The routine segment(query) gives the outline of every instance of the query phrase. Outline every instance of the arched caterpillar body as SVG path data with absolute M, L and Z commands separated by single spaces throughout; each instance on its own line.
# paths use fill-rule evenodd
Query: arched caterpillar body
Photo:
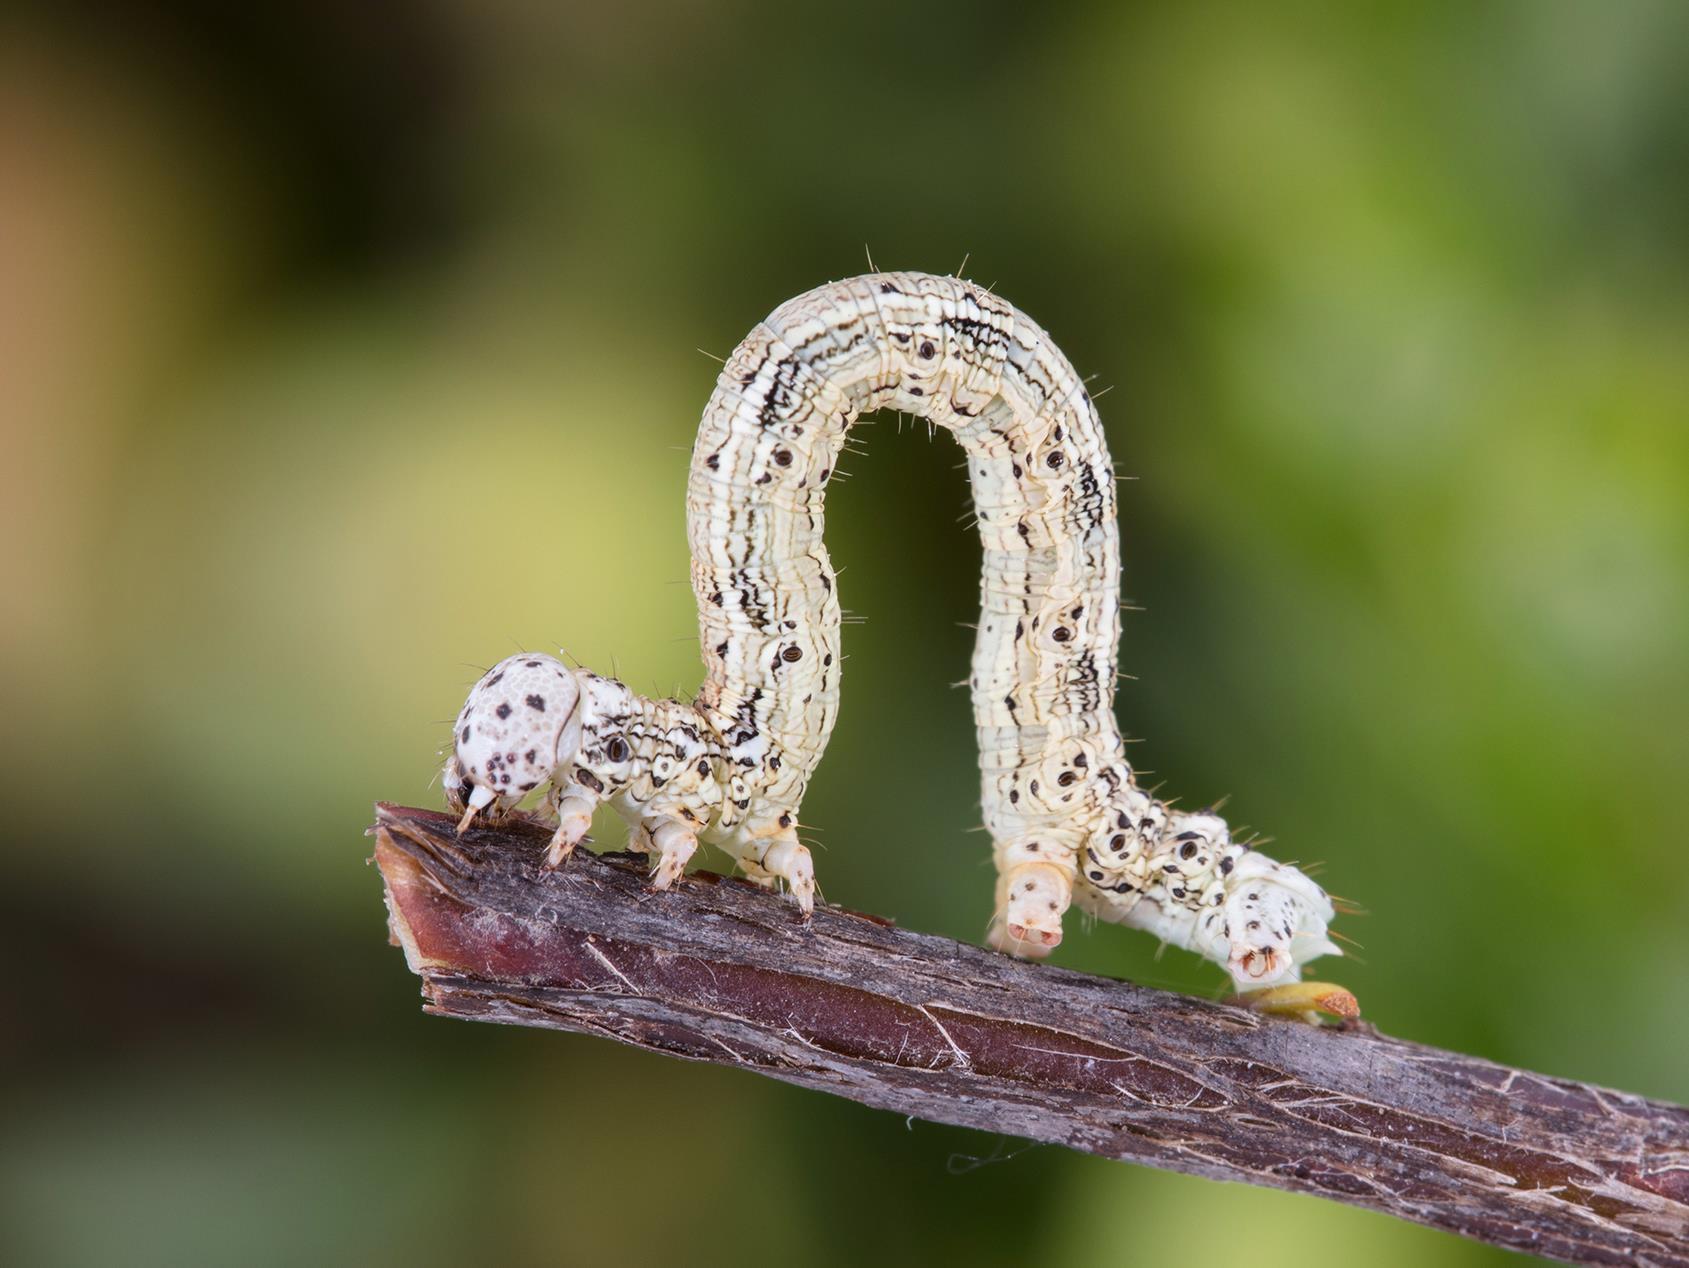
M 1060 941 L 1062 916 L 1072 902 L 1106 920 L 1138 927 L 1225 965 L 1240 987 L 1296 982 L 1303 962 L 1338 950 L 1325 933 L 1334 912 L 1324 892 L 1302 873 L 1234 842 L 1219 816 L 1175 811 L 1137 787 L 1112 710 L 1120 629 L 1115 475 L 1092 399 L 1074 369 L 1038 325 L 992 293 L 958 278 L 889 272 L 821 286 L 780 306 L 728 357 L 705 411 L 692 457 L 687 516 L 706 679 L 694 703 L 642 698 L 618 682 L 531 653 L 506 659 L 475 686 L 458 720 L 445 785 L 454 809 L 502 815 L 540 786 L 559 821 L 549 860 L 559 862 L 584 835 L 596 804 L 609 801 L 629 822 L 632 845 L 655 855 L 654 884 L 665 887 L 681 874 L 700 837 L 722 845 L 753 880 L 786 886 L 805 912 L 814 902 L 813 862 L 798 838 L 798 808 L 838 715 L 840 606 L 823 536 L 823 499 L 849 427 L 861 413 L 891 407 L 952 431 L 965 448 L 984 560 L 981 613 L 970 681 L 979 744 L 983 807 L 999 873 L 991 942 L 1018 955 L 1041 956 Z

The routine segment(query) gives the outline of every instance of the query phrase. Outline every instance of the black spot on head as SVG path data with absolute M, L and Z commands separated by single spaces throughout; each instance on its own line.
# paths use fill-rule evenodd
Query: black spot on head
M 524 661 L 525 666 L 531 668 L 536 668 L 540 666 L 541 662 L 537 659 Z
M 471 731 L 470 726 L 466 725 L 462 729 L 460 738 L 462 742 L 467 743 L 470 737 Z
M 544 698 L 537 694 L 531 694 L 526 697 L 526 702 L 528 706 L 538 711 L 544 712 L 546 707 Z
M 507 719 L 512 711 L 511 705 L 507 702 L 503 702 L 497 708 L 495 712 L 500 719 Z
M 501 670 L 496 674 L 487 679 L 483 686 L 490 687 L 495 686 L 501 681 L 504 676 L 505 671 Z

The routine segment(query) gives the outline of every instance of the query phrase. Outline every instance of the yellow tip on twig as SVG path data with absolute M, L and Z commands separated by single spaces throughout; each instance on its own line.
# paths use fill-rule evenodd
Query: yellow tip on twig
M 1317 1023 L 1322 1016 L 1344 1021 L 1353 1021 L 1361 1016 L 1358 1000 L 1350 991 L 1334 984 L 1322 982 L 1300 982 L 1244 993 L 1228 1000 L 1258 1012 Z

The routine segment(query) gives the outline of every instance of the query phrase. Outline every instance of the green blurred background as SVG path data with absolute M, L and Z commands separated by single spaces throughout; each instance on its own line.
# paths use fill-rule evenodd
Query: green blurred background
M 1502 1263 L 1500 1252 L 1315 1200 L 1186 1179 L 900 1119 L 748 1076 L 671 1062 L 581 1038 L 428 1020 L 386 930 L 363 831 L 376 797 L 437 806 L 436 749 L 478 668 L 520 648 L 569 651 L 655 695 L 699 680 L 682 518 L 689 441 L 721 355 L 779 300 L 867 266 L 966 272 L 1032 313 L 1099 383 L 1123 486 L 1128 615 L 1121 713 L 1140 759 L 1190 804 L 1216 798 L 1371 913 L 1340 924 L 1365 952 L 1330 967 L 1389 1032 L 1657 1096 L 1689 1101 L 1689 859 L 1681 841 L 1689 720 L 1689 7 L 1676 1 L 1033 6 L 429 3 L 180 3 L 15 5 L 0 24 L 0 685 L 8 715 L 0 778 L 8 825 L 0 898 L 12 969 L 0 1046 L 0 1252 L 12 1263 L 1067 1263 Z M 956 448 L 883 418 L 831 500 L 831 540 L 851 610 L 843 716 L 807 806 L 828 898 L 964 939 L 981 936 L 992 893 L 964 692 L 977 564 Z M 1061 963 L 1214 995 L 1218 971 L 1108 927 L 1065 943 Z

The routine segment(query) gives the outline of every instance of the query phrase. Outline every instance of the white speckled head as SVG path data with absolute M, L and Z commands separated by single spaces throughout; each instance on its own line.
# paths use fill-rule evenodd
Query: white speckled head
M 445 768 L 446 797 L 454 809 L 478 811 L 489 807 L 494 818 L 509 812 L 534 790 L 551 781 L 556 770 L 573 759 L 581 731 L 581 691 L 574 673 L 553 657 L 525 652 L 508 658 L 493 667 L 471 691 L 454 727 L 454 751 Z
M 1297 869 L 1252 852 L 1241 855 L 1227 879 L 1223 918 L 1202 923 L 1200 952 L 1225 965 L 1239 990 L 1253 990 L 1300 980 L 1302 965 L 1320 956 L 1343 953 L 1327 936 L 1327 927 L 1335 913 L 1329 898 L 1319 886 Z

